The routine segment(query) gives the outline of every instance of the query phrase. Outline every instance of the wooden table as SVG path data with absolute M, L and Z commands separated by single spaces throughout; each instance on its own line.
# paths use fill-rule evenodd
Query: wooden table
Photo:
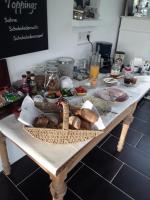
M 123 120 L 123 125 L 119 141 L 116 149 L 120 152 L 123 148 L 125 140 L 129 126 L 133 119 L 133 113 L 137 105 L 137 103 L 144 95 L 149 89 L 149 83 L 145 82 L 140 83 L 142 84 L 137 84 L 137 86 L 132 88 L 127 88 L 123 86 L 119 86 L 123 89 L 128 93 L 129 97 L 127 101 L 121 103 L 117 103 L 112 106 L 113 112 L 108 114 L 102 118 L 106 128 L 100 131 L 100 135 L 90 140 L 74 144 L 64 144 L 66 145 L 58 144 L 50 144 L 44 143 L 38 140 L 33 138 L 24 131 L 22 127 L 22 124 L 18 122 L 15 116 L 11 115 L 5 118 L 0 121 L 0 152 L 2 163 L 3 168 L 6 175 L 10 175 L 10 166 L 8 158 L 6 146 L 5 139 L 8 138 L 20 148 L 35 162 L 43 169 L 48 173 L 52 181 L 50 185 L 50 190 L 54 200 L 62 200 L 66 192 L 67 188 L 65 180 L 69 171 L 94 147 L 116 126 Z

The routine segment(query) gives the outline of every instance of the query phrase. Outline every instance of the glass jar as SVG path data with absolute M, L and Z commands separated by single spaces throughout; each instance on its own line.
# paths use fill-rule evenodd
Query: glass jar
M 58 63 L 57 60 L 48 60 L 46 63 L 46 68 L 48 69 L 52 67 L 58 67 Z
M 39 64 L 33 67 L 33 71 L 35 75 L 44 75 L 46 65 L 45 67 L 45 64 Z
M 33 71 L 33 72 L 35 75 L 35 79 L 37 86 L 37 90 L 40 91 L 44 89 L 44 85 L 45 75 L 45 63 L 41 64 L 37 64 L 37 65 L 32 67 Z
M 83 69 L 88 70 L 88 60 L 84 58 L 83 59 L 79 59 L 77 62 L 77 65 L 78 69 L 82 70 Z
M 100 66 L 98 60 L 99 56 L 97 53 L 96 55 L 92 55 L 92 58 L 90 68 L 90 72 L 89 73 L 91 86 L 96 86 L 97 84 L 98 74 L 99 76 L 100 70 Z
M 59 90 L 59 82 L 58 69 L 56 67 L 52 67 L 48 69 L 45 71 L 45 77 L 44 86 L 46 90 L 47 90 L 49 94 L 53 94 L 54 93 L 58 90 Z
M 131 86 L 136 84 L 137 80 L 137 78 L 132 75 L 134 74 L 129 73 L 125 75 L 124 78 L 124 84 L 127 86 Z
M 111 69 L 111 76 L 115 78 L 119 76 L 120 74 L 121 67 L 115 64 L 114 63 Z
M 61 57 L 57 59 L 58 63 L 58 67 L 60 75 L 61 76 L 70 76 L 68 77 L 73 78 L 73 73 L 74 63 L 74 59 L 70 57 Z

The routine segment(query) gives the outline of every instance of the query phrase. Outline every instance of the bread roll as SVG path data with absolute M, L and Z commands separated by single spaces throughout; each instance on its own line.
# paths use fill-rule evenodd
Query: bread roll
M 57 123 L 53 121 L 52 121 L 53 119 L 54 121 L 53 117 L 52 120 L 49 118 L 48 117 L 44 115 L 40 115 L 39 117 L 35 118 L 34 122 L 33 123 L 34 127 L 45 128 L 56 128 L 57 127 Z
M 49 118 L 47 116 L 43 115 L 40 116 L 36 118 L 35 119 L 33 125 L 36 127 L 42 128 L 46 128 L 48 126 L 49 122 Z
M 75 115 L 76 115 L 91 123 L 95 123 L 98 119 L 98 117 L 97 113 L 89 109 L 85 108 L 81 109 L 76 110 Z
M 81 125 L 81 119 L 79 117 L 75 116 L 70 116 L 69 119 L 69 126 L 70 124 L 73 128 L 77 129 L 80 129 Z
M 61 123 L 58 125 L 58 129 L 62 129 L 63 127 L 63 123 Z
M 81 121 L 81 129 L 84 130 L 91 130 L 91 123 L 83 119 Z

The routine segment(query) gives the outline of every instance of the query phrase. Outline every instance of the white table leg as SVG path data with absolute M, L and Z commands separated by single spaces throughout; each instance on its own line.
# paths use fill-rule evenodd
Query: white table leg
M 10 169 L 10 165 L 9 161 L 8 156 L 6 145 L 5 139 L 6 139 L 4 135 L 0 132 L 0 155 L 2 163 L 2 165 L 5 175 L 9 175 L 11 170 Z
M 50 176 L 52 177 L 50 177 L 52 181 L 52 183 L 50 185 L 50 189 L 53 199 L 54 200 L 63 200 L 64 197 L 66 193 L 67 189 L 66 182 L 65 184 L 66 175 L 62 174 L 59 175 L 55 177 Z

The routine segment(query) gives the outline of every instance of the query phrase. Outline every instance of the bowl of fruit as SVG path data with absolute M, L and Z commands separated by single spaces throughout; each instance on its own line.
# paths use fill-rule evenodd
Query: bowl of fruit
M 76 87 L 75 90 L 77 96 L 83 96 L 87 94 L 87 90 L 82 86 L 78 86 L 80 87 Z
M 62 95 L 59 89 L 58 91 L 52 92 L 46 92 L 45 95 L 44 95 L 48 102 L 52 103 L 56 103 L 57 101 Z

